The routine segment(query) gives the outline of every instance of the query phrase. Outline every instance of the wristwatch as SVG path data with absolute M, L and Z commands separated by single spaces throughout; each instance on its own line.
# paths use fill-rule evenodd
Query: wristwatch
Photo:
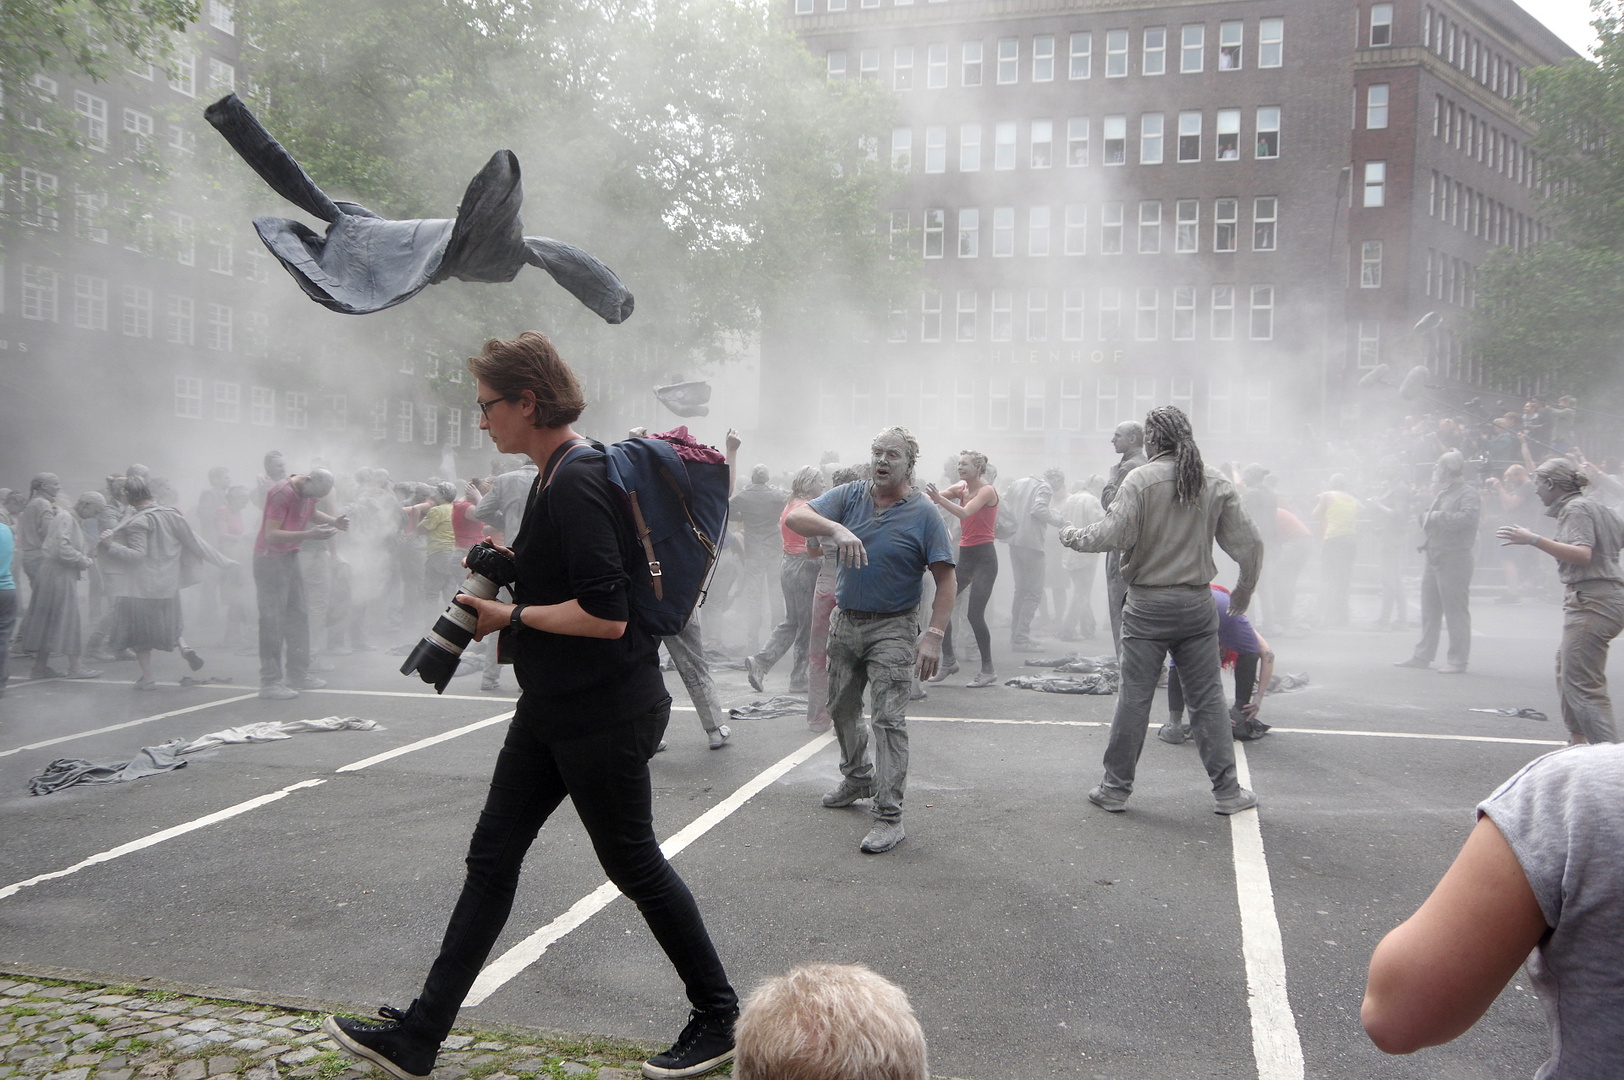
M 522 619 L 522 613 L 530 605 L 522 604 L 516 604 L 513 608 L 510 617 L 509 627 L 512 631 L 517 632 L 525 628 Z

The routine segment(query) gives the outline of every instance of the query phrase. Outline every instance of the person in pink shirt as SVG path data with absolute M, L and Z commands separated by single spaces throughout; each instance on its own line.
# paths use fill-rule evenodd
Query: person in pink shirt
M 347 516 L 334 517 L 316 509 L 316 503 L 333 489 L 333 476 L 326 470 L 318 469 L 275 482 L 266 491 L 263 517 L 255 543 L 253 568 L 259 611 L 259 641 L 261 665 L 261 698 L 276 700 L 296 698 L 300 689 L 320 689 L 326 682 L 310 676 L 310 626 L 303 580 L 297 556 L 304 539 L 325 539 L 348 527 Z

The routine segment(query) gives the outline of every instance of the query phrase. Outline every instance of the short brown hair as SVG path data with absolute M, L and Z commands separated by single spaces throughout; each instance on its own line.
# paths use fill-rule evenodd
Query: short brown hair
M 579 418 L 586 404 L 579 380 L 545 335 L 534 331 L 525 331 L 513 340 L 490 339 L 485 343 L 480 354 L 465 361 L 468 371 L 507 400 L 519 400 L 526 391 L 531 393 L 537 405 L 534 427 L 558 428 L 570 424 Z

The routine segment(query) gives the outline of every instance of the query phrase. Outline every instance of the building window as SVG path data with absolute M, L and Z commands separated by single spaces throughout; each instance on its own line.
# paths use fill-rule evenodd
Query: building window
M 1381 287 L 1382 275 L 1383 243 L 1379 241 L 1363 241 L 1361 245 L 1360 284 L 1361 289 L 1375 289 Z
M 1237 250 L 1238 227 L 1238 200 L 1233 198 L 1220 198 L 1215 201 L 1214 222 L 1215 226 L 1213 248 L 1214 252 L 1233 252 Z
M 1367 87 L 1366 120 L 1366 129 L 1385 129 L 1388 125 L 1389 84 L 1373 84 Z
M 864 79 L 879 79 L 879 49 L 861 49 L 859 53 L 859 76 Z
M 1201 155 L 1202 114 L 1198 111 L 1187 111 L 1179 113 L 1178 122 L 1178 143 L 1177 158 L 1179 162 L 1200 162 Z
M 1143 341 L 1156 340 L 1159 332 L 1159 290 L 1153 286 L 1142 286 L 1137 289 L 1136 304 L 1135 339 Z
M 55 232 L 59 226 L 59 216 L 56 202 L 58 187 L 58 175 L 23 167 L 20 172 L 20 189 L 22 200 L 21 222 L 26 225 Z
M 235 92 L 235 70 L 232 64 L 211 57 L 208 62 L 209 78 L 209 88 L 211 95 L 216 94 L 223 95 Z
M 968 123 L 960 125 L 960 161 L 959 168 L 961 172 L 979 172 L 981 161 L 980 151 L 981 135 L 981 125 L 977 123 Z
M 979 253 L 979 209 L 960 209 L 958 216 L 958 258 L 977 258 Z
M 1278 209 L 1278 201 L 1276 197 L 1268 196 L 1259 196 L 1254 199 L 1254 215 L 1253 251 L 1272 251 L 1276 249 L 1277 237 L 1276 232 Z
M 1382 207 L 1385 203 L 1385 162 L 1375 161 L 1364 164 L 1364 181 L 1363 206 L 1368 207 Z
M 125 108 L 122 113 L 122 129 L 124 133 L 124 149 L 127 156 L 138 157 L 145 155 L 149 149 L 154 128 L 153 118 L 149 115 L 133 109 Z
M 956 340 L 962 342 L 974 342 L 977 336 L 977 294 L 972 290 L 958 290 L 956 301 Z
M 890 232 L 889 257 L 894 259 L 898 251 L 906 247 L 911 229 L 911 213 L 906 210 L 893 210 L 890 216 Z
M 134 286 L 126 286 L 123 290 L 123 300 L 121 322 L 121 331 L 126 336 L 145 338 L 152 338 L 152 322 L 153 308 L 152 293 L 150 289 Z
M 1368 370 L 1376 367 L 1380 362 L 1380 323 L 1375 321 L 1360 320 L 1357 327 L 1357 364 L 1360 369 Z
M 216 381 L 214 385 L 214 418 L 216 422 L 240 423 L 240 384 L 232 382 L 224 382 Z
M 165 341 L 174 345 L 192 346 L 195 342 L 195 303 L 190 297 L 170 296 L 167 300 Z
M 1065 289 L 1063 293 L 1062 328 L 1062 339 L 1068 341 L 1081 341 L 1084 336 L 1084 290 L 1080 288 Z
M 1109 202 L 1102 205 L 1102 232 L 1100 246 L 1101 254 L 1121 254 L 1123 249 L 1123 204 L 1119 202 Z
M 1176 224 L 1175 253 L 1197 253 L 1199 249 L 1199 199 L 1181 199 L 1176 202 Z
M 894 170 L 904 172 L 910 171 L 911 165 L 912 132 L 911 128 L 894 128 L 893 133 L 891 152 L 891 165 Z
M 188 49 L 177 49 L 172 57 L 172 65 L 169 75 L 169 84 L 172 89 L 188 97 L 195 97 L 196 89 L 196 53 Z
M 1095 396 L 1096 404 L 1096 417 L 1095 428 L 1101 431 L 1109 431 L 1118 423 L 1119 379 L 1100 376 L 1097 380 L 1097 387 Z
M 893 89 L 899 91 L 907 91 L 912 89 L 913 79 L 914 50 L 912 46 L 896 46 L 893 50 Z
M 927 89 L 945 89 L 948 82 L 948 46 L 944 42 L 927 46 Z
M 1076 376 L 1066 376 L 1061 379 L 1060 410 L 1059 424 L 1062 430 L 1079 431 L 1082 425 L 1082 379 Z
M 230 306 L 210 303 L 207 310 L 208 325 L 206 343 L 210 350 L 225 352 L 231 351 L 233 346 L 233 310 Z
M 1141 118 L 1141 151 L 1140 164 L 1145 165 L 1154 165 L 1161 164 L 1163 160 L 1164 113 L 1144 113 Z
M 1281 111 L 1279 107 L 1266 106 L 1258 108 L 1257 115 L 1256 150 L 1254 155 L 1259 159 L 1271 159 L 1278 158 L 1280 153 L 1280 131 Z
M 1014 211 L 1012 207 L 995 207 L 993 213 L 993 257 L 1009 257 L 1014 255 Z
M 1088 166 L 1089 160 L 1089 119 L 1073 117 L 1067 120 L 1067 162 L 1070 167 Z
M 245 276 L 248 281 L 256 283 L 266 283 L 269 279 L 269 273 L 270 257 L 265 251 L 254 248 L 243 249 L 247 260 Z
M 944 209 L 927 209 L 924 214 L 924 229 L 923 256 L 927 259 L 939 259 L 943 257 L 944 251 L 945 213 Z
M 252 386 L 250 396 L 250 409 L 249 418 L 250 424 L 257 426 L 273 426 L 275 422 L 275 390 L 268 387 Z
M 1103 146 L 1103 165 L 1123 165 L 1125 161 L 1125 146 L 1126 120 L 1125 116 L 1106 116 L 1103 120 L 1102 128 Z
M 1015 38 L 1004 38 L 997 42 L 997 82 L 1000 86 L 1018 83 L 1019 40 Z
M 1109 30 L 1106 34 L 1106 67 L 1105 74 L 1106 78 L 1125 77 L 1128 72 L 1129 31 L 1125 29 L 1120 30 Z
M 244 320 L 245 354 L 254 358 L 264 358 L 268 353 L 268 315 L 258 312 L 249 312 Z
M 80 115 L 79 130 L 90 148 L 102 153 L 107 149 L 108 137 L 108 106 L 106 100 L 83 91 L 75 91 L 75 110 Z
M 1220 161 L 1239 160 L 1240 109 L 1222 109 L 1217 111 L 1216 126 L 1217 145 L 1216 150 L 1216 159 Z
M 1161 233 L 1162 205 L 1159 200 L 1144 200 L 1139 203 L 1138 251 L 1142 254 L 1158 254 L 1161 249 Z
M 988 385 L 988 428 L 995 430 L 1007 430 L 1009 426 L 1011 398 L 1010 380 L 1005 379 L 991 379 Z
M 1051 35 L 1034 36 L 1032 59 L 1032 82 L 1053 82 L 1054 70 L 1055 38 Z
M 291 430 L 304 430 L 308 428 L 308 416 L 309 394 L 301 392 L 289 392 L 284 395 L 284 407 L 283 414 L 284 426 Z
M 413 403 L 409 401 L 398 401 L 396 411 L 395 437 L 397 442 L 410 443 L 415 441 L 415 416 Z
M 1390 46 L 1392 42 L 1393 5 L 1388 3 L 1372 5 L 1370 12 L 1370 30 L 1369 41 L 1371 47 Z
M 1034 289 L 1027 292 L 1027 316 L 1026 337 L 1028 341 L 1037 342 L 1047 341 L 1048 335 L 1048 291 L 1044 289 Z
M 193 218 L 189 215 L 171 211 L 169 217 L 176 261 L 182 266 L 195 266 L 195 228 Z
M 1012 340 L 1012 291 L 1007 289 L 994 289 L 991 295 L 991 313 L 992 317 L 991 340 L 995 342 L 1008 342 Z
M 81 191 L 75 192 L 75 233 L 81 239 L 106 245 L 109 241 L 109 231 L 102 223 L 102 215 L 109 203 L 108 196 L 104 193 Z
M 1029 208 L 1028 255 L 1034 257 L 1047 257 L 1050 252 L 1051 213 L 1049 206 Z
M 107 279 L 83 274 L 76 274 L 74 281 L 74 323 L 77 328 L 103 331 L 107 330 L 107 304 L 108 288 Z
M 1192 285 L 1180 285 L 1173 288 L 1173 319 L 1171 336 L 1173 340 L 1193 340 L 1195 335 L 1194 330 L 1196 288 Z
M 1065 207 L 1063 250 L 1066 255 L 1084 255 L 1086 251 L 1086 205 L 1072 204 Z
M 1263 18 L 1259 22 L 1258 67 L 1263 68 L 1277 68 L 1282 66 L 1283 56 L 1283 18 Z
M 1070 34 L 1069 43 L 1069 78 L 1073 80 L 1088 79 L 1091 75 L 1091 60 L 1092 34 L 1085 32 Z
M 843 51 L 830 51 L 827 55 L 827 70 L 828 78 L 832 80 L 842 80 L 846 78 L 847 70 L 847 54 Z
M 1240 21 L 1227 21 L 1219 23 L 1219 45 L 1218 70 L 1223 71 L 1241 70 L 1242 66 L 1242 51 L 1244 24 Z
M 208 7 L 210 25 L 228 35 L 235 35 L 235 29 L 233 5 L 225 0 L 210 0 Z
M 1053 120 L 1032 120 L 1030 127 L 1030 168 L 1048 168 L 1052 166 Z
M 907 312 L 900 297 L 893 297 L 889 304 L 887 330 L 887 339 L 889 343 L 907 343 Z
M 981 42 L 967 42 L 962 45 L 961 83 L 966 87 L 975 87 L 982 85 L 983 46 Z
M 1016 121 L 998 121 L 995 125 L 995 147 L 994 170 L 1005 171 L 1014 169 L 1016 162 Z
M 179 418 L 202 420 L 203 415 L 202 390 L 203 384 L 201 379 L 186 377 L 175 377 L 175 415 Z
M 1180 72 L 1184 74 L 1199 73 L 1203 70 L 1205 30 L 1204 24 L 1186 24 L 1181 29 L 1181 43 Z
M 1029 431 L 1041 431 L 1045 429 L 1047 391 L 1046 380 L 1039 378 L 1026 378 L 1024 382 L 1023 411 L 1023 427 Z
M 231 277 L 233 273 L 233 249 L 229 244 L 212 243 L 208 244 L 208 268 L 211 272 Z
M 1164 74 L 1166 69 L 1166 27 L 1150 27 L 1143 31 L 1142 65 L 1141 73 L 1146 76 L 1156 76 Z
M 1233 340 L 1234 320 L 1234 287 L 1230 285 L 1213 285 L 1211 293 L 1211 339 L 1216 340 Z
M 461 448 L 463 440 L 463 410 L 456 408 L 447 408 L 445 412 L 446 418 L 446 445 L 453 448 Z
M 924 290 L 921 295 L 921 317 L 920 340 L 924 342 L 939 342 L 941 338 L 942 310 L 942 299 L 940 290 Z
M 1100 341 L 1115 341 L 1120 338 L 1121 294 L 1120 288 L 1113 286 L 1101 287 L 1097 321 L 1098 336 Z
M 1270 285 L 1253 285 L 1251 288 L 1249 336 L 1251 340 L 1271 340 L 1273 335 L 1274 297 L 1274 288 Z

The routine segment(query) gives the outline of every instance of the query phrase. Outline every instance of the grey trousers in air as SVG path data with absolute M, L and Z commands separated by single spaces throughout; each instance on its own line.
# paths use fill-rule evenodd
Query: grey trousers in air
M 909 756 L 906 715 L 917 651 L 918 625 L 913 611 L 883 619 L 858 619 L 837 608 L 831 620 L 827 654 L 829 711 L 841 751 L 841 772 L 846 778 L 862 783 L 873 783 L 873 815 L 880 820 L 900 821 Z M 868 758 L 869 731 L 862 722 L 863 695 L 871 685 L 873 756 Z
M 1201 586 L 1129 587 L 1122 613 L 1121 684 L 1104 761 L 1103 787 L 1125 795 L 1131 792 L 1149 721 L 1151 704 L 1166 656 L 1171 653 L 1179 673 L 1199 753 L 1217 798 L 1233 795 L 1239 789 L 1228 711 L 1221 682 L 1217 611 L 1209 587 Z
M 1009 552 L 1013 581 L 1011 643 L 1017 645 L 1030 643 L 1030 630 L 1034 617 L 1042 602 L 1045 579 L 1045 551 L 1010 545 Z
M 1447 622 L 1449 639 L 1447 663 L 1465 668 L 1470 654 L 1471 620 L 1468 603 L 1470 585 L 1474 567 L 1473 555 L 1469 550 L 1443 552 L 1436 555 L 1427 551 L 1421 586 L 1421 616 L 1422 636 L 1414 651 L 1414 658 L 1429 663 L 1436 657 L 1443 627 Z
M 662 639 L 689 694 L 704 730 L 709 734 L 718 728 L 724 715 L 704 653 L 700 620 L 696 611 L 678 635 Z
M 1561 646 L 1556 656 L 1556 673 L 1562 715 L 1568 732 L 1583 734 L 1589 744 L 1619 742 L 1613 710 L 1607 690 L 1606 667 L 1610 642 L 1624 627 L 1624 585 L 1597 581 L 1567 588 L 1564 603 L 1564 625 Z

